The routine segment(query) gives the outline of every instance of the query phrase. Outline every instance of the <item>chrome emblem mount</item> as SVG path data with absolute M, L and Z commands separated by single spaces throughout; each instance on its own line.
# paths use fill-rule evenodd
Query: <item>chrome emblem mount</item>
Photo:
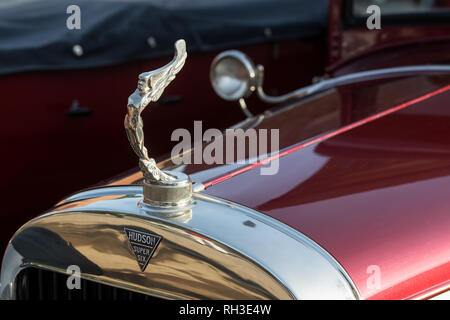
M 129 96 L 127 108 L 128 110 L 124 123 L 127 135 L 132 148 L 139 158 L 139 165 L 144 177 L 143 190 L 145 208 L 149 209 L 164 215 L 164 210 L 171 211 L 170 217 L 173 215 L 173 211 L 188 206 L 191 202 L 192 192 L 192 183 L 190 179 L 186 174 L 179 172 L 162 171 L 158 168 L 154 159 L 148 157 L 148 152 L 144 144 L 143 120 L 140 114 L 151 101 L 155 102 L 159 99 L 164 90 L 175 77 L 177 73 L 181 70 L 187 57 L 185 41 L 181 39 L 175 42 L 175 55 L 172 61 L 165 66 L 158 69 L 140 74 L 137 89 Z
M 144 272 L 152 256 L 162 239 L 162 237 L 158 235 L 151 233 L 128 228 L 124 228 L 130 247 L 132 251 L 136 258 L 138 264 L 142 272 Z

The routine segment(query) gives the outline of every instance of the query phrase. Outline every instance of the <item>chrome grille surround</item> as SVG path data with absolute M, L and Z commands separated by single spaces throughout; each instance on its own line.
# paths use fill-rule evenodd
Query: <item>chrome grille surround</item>
M 140 204 L 142 197 L 142 186 L 132 185 L 97 188 L 69 197 L 50 212 L 32 220 L 21 228 L 11 240 L 4 257 L 1 276 L 0 295 L 1 299 L 15 299 L 15 277 L 24 268 L 32 266 L 61 273 L 70 265 L 79 265 L 84 279 L 164 299 L 359 299 L 357 289 L 343 268 L 322 248 L 304 235 L 280 222 L 253 210 L 231 202 L 198 193 L 194 195 L 194 202 L 182 219 L 169 219 L 148 214 Z M 141 272 L 131 251 L 123 231 L 124 227 L 140 228 L 161 235 L 163 239 L 154 254 L 145 272 Z

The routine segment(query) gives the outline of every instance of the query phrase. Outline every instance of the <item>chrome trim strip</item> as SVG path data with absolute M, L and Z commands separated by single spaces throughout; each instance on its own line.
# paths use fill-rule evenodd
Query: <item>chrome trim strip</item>
M 313 249 L 318 253 L 331 265 L 332 265 L 345 280 L 352 291 L 355 299 L 360 299 L 360 296 L 355 284 L 347 272 L 332 255 L 331 255 L 322 247 L 302 233 L 275 219 L 247 207 L 222 199 L 208 195 L 201 194 L 200 196 L 213 200 L 228 206 L 233 207 L 239 206 L 240 209 L 244 211 L 250 216 L 255 219 L 290 237 L 298 242 Z M 296 281 L 295 276 L 292 272 L 290 275 L 291 279 L 294 283 Z M 297 298 L 302 299 L 302 295 L 298 295 Z M 295 293 L 298 290 L 294 290 Z M 319 298 L 323 300 L 323 297 Z
M 145 208 L 139 206 L 142 196 L 142 186 L 117 186 L 90 190 L 72 196 L 53 211 L 32 220 L 19 230 L 9 244 L 2 267 L 0 293 L 1 299 L 14 299 L 14 278 L 20 270 L 31 265 L 63 273 L 68 264 L 82 264 L 82 278 L 155 296 L 174 298 L 275 299 L 360 299 L 356 287 L 348 275 L 335 259 L 322 248 L 304 235 L 280 222 L 253 210 L 231 202 L 205 195 L 196 193 L 190 214 L 179 220 L 153 216 L 146 213 Z M 153 232 L 164 237 L 145 271 L 141 272 L 122 232 L 124 226 L 138 228 Z M 36 243 L 36 248 L 30 248 L 29 243 Z
M 434 296 L 429 299 L 430 300 L 450 300 L 450 290 L 444 292 Z
M 450 73 L 450 65 L 428 65 L 386 68 L 354 73 L 334 78 L 323 80 L 315 84 L 295 90 L 280 96 L 270 96 L 265 93 L 263 88 L 264 68 L 260 65 L 256 67 L 258 71 L 257 81 L 258 81 L 256 90 L 259 97 L 264 102 L 273 104 L 285 102 L 292 99 L 301 98 L 339 86 L 365 81 L 402 77 L 424 75 L 435 75 L 445 73 Z
M 91 189 L 84 190 L 80 192 L 73 194 L 59 202 L 57 206 L 63 205 L 72 202 L 85 200 L 94 198 L 98 198 L 106 196 L 117 195 L 124 195 L 122 194 L 131 195 L 142 195 L 142 185 L 113 185 L 115 186 L 98 187 Z

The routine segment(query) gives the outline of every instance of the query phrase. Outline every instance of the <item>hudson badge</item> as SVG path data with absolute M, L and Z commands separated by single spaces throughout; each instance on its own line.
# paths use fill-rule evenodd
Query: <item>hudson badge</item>
M 161 241 L 162 237 L 153 233 L 146 232 L 129 228 L 124 228 L 130 247 L 132 251 L 135 256 L 139 266 L 142 272 L 145 270 L 153 254 Z

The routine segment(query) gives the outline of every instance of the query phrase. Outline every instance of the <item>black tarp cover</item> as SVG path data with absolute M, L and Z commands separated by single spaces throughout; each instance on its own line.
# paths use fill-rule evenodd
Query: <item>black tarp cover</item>
M 189 53 L 216 50 L 269 41 L 316 36 L 325 32 L 327 23 L 327 13 L 328 1 L 324 0 L 161 0 L 67 0 L 16 0 L 0 4 L 0 74 L 31 70 L 68 69 L 81 68 L 109 65 L 134 60 L 156 57 L 172 53 L 173 43 L 180 38 L 186 39 Z M 66 21 L 69 16 L 66 12 L 67 7 L 74 4 L 81 8 L 81 30 L 69 30 L 66 26 Z M 81 56 L 74 55 L 73 46 L 79 44 L 84 52 Z M 148 38 L 153 37 L 153 47 L 149 45 Z

